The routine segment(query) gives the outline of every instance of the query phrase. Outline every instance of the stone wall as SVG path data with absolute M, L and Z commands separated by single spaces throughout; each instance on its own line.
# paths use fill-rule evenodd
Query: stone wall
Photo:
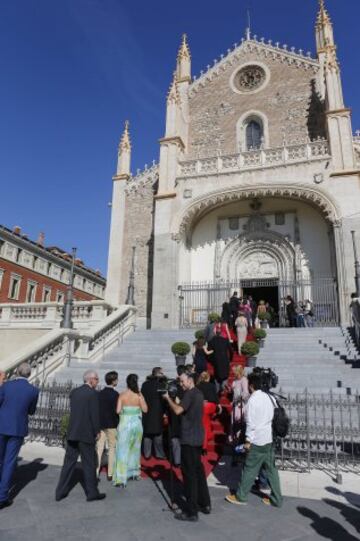
M 265 55 L 263 48 L 250 51 L 241 48 L 235 62 L 228 63 L 215 77 L 199 86 L 193 86 L 190 91 L 190 114 L 189 153 L 191 157 L 214 155 L 218 152 L 222 154 L 230 154 L 238 152 L 237 127 L 238 120 L 249 111 L 259 111 L 267 118 L 269 135 L 266 146 L 271 147 L 282 146 L 285 140 L 288 144 L 299 139 L 325 137 L 325 121 L 322 102 L 317 92 L 317 67 L 313 65 L 307 66 L 304 62 L 290 65 L 279 58 Z M 240 94 L 234 91 L 230 82 L 233 73 L 244 64 L 253 63 L 263 65 L 270 75 L 269 82 L 259 91 Z
M 122 271 L 123 281 L 121 285 L 121 298 L 124 303 L 127 295 L 132 256 L 132 247 L 136 246 L 135 257 L 135 304 L 138 309 L 138 316 L 141 318 L 148 318 L 151 310 L 152 284 L 153 262 L 153 229 L 154 197 L 157 179 L 151 175 L 142 182 L 135 178 L 130 180 L 126 189 L 126 208 L 124 238 L 124 248 L 122 256 Z

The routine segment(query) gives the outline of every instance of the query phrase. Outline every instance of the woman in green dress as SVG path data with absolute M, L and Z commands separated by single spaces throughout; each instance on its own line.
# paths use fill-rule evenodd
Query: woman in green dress
M 138 377 L 135 373 L 127 376 L 127 390 L 123 392 L 119 395 L 117 406 L 117 412 L 120 416 L 120 419 L 117 431 L 117 439 L 113 477 L 113 485 L 125 487 L 129 478 L 136 479 L 140 479 L 140 464 L 141 444 L 143 432 L 142 421 L 142 412 L 147 414 L 148 408 L 146 402 L 138 387 Z

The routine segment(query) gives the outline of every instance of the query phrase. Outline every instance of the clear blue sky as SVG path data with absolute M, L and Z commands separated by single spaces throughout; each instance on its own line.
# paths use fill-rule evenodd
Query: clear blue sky
M 244 32 L 247 6 L 251 7 L 253 31 L 259 36 L 314 52 L 314 24 L 317 7 L 317 0 L 224 0 L 183 0 L 179 2 L 163 0 L 0 0 L 0 173 L 1 177 L 0 222 L 9 227 L 20 225 L 25 233 L 36 239 L 39 231 L 45 231 L 47 245 L 58 245 L 70 250 L 73 245 L 78 247 L 79 255 L 91 266 L 106 272 L 112 177 L 115 170 L 117 147 L 125 118 L 130 120 L 133 145 L 132 171 L 158 158 L 158 140 L 164 133 L 165 98 L 175 64 L 176 54 L 182 32 L 188 33 L 193 59 L 193 71 L 196 75 L 235 42 L 239 42 Z M 341 64 L 346 103 L 353 111 L 353 128 L 360 128 L 360 65 L 359 40 L 360 0 L 326 0 L 333 20 Z

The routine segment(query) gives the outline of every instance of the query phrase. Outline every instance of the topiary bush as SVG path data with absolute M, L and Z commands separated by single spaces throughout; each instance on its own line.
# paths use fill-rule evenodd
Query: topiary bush
M 255 329 L 254 333 L 253 333 L 256 340 L 261 340 L 266 338 L 267 334 L 265 330 L 263 329 Z
M 248 341 L 250 342 L 245 342 L 241 347 L 241 353 L 246 356 L 248 357 L 252 357 L 258 355 L 259 351 L 259 346 L 256 342 L 252 341 Z
M 220 315 L 218 313 L 214 312 L 210 312 L 208 315 L 208 319 L 210 323 L 215 323 L 220 321 L 221 319 Z
M 201 339 L 205 339 L 205 334 L 204 330 L 198 330 L 196 331 L 195 331 L 194 335 L 196 339 L 197 340 Z
M 258 316 L 259 320 L 263 321 L 267 321 L 271 320 L 271 314 L 268 312 L 261 312 L 263 313 L 259 313 Z
M 184 342 L 176 342 L 172 345 L 171 350 L 174 355 L 185 356 L 189 354 L 190 352 L 190 347 L 188 343 Z

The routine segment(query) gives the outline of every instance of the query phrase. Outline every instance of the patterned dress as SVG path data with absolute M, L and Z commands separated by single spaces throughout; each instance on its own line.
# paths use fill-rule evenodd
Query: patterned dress
M 128 478 L 137 477 L 140 475 L 140 462 L 141 444 L 143 432 L 142 421 L 142 416 L 140 407 L 128 406 L 124 406 L 121 412 L 117 433 L 117 439 L 113 477 L 113 486 L 122 485 L 126 486 Z

